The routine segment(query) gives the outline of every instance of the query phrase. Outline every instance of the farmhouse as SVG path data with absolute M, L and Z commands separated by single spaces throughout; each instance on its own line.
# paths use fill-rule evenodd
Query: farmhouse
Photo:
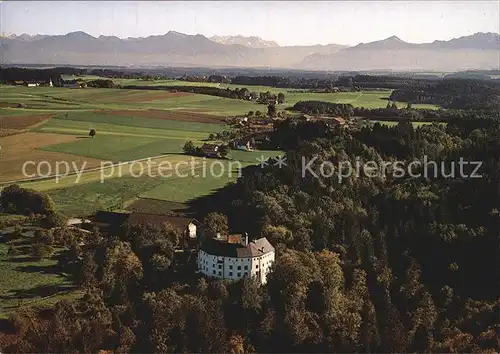
M 124 213 L 105 211 L 97 211 L 94 216 L 90 218 L 91 224 L 92 226 L 97 228 L 105 232 L 111 232 L 118 231 L 120 227 L 122 227 L 128 219 L 129 215 L 128 213 Z
M 183 217 L 171 216 L 160 214 L 139 213 L 135 212 L 130 213 L 124 213 L 104 211 L 97 211 L 91 220 L 91 224 L 103 231 L 112 232 L 117 232 L 126 224 L 131 226 L 143 224 L 147 224 L 159 227 L 163 224 L 169 224 L 178 229 L 180 233 L 188 239 L 196 239 L 197 235 L 197 227 L 199 223 L 196 219 Z
M 74 80 L 68 80 L 63 82 L 63 87 L 70 88 L 80 88 L 84 85 L 78 81 Z
M 262 146 L 267 144 L 270 143 L 271 139 L 270 134 L 272 132 L 261 131 L 263 132 L 256 133 L 250 136 L 252 144 L 252 145 L 257 146 Z
M 208 157 L 219 157 L 221 156 L 220 151 L 220 145 L 214 144 L 203 144 L 203 145 L 201 148 L 204 155 Z
M 335 126 L 340 127 L 345 126 L 347 123 L 346 119 L 345 119 L 341 117 L 322 117 L 325 121 L 328 126 L 335 127 Z
M 208 239 L 203 242 L 198 252 L 198 271 L 207 276 L 221 279 L 238 280 L 245 278 L 255 278 L 262 284 L 266 283 L 268 274 L 271 266 L 275 258 L 275 249 L 266 238 L 262 238 L 248 242 L 248 236 L 241 237 L 242 242 L 233 242 L 240 240 L 235 238 L 234 235 L 228 237 L 227 241 L 212 239 Z
M 48 86 L 52 87 L 53 86 L 52 81 L 50 78 L 49 81 L 41 80 L 18 80 L 12 81 L 12 84 L 15 86 L 36 87 L 43 86 Z
M 148 224 L 160 227 L 163 224 L 170 224 L 181 232 L 183 236 L 192 239 L 196 239 L 197 235 L 197 227 L 199 223 L 196 219 L 183 217 L 170 216 L 159 214 L 137 213 L 133 212 L 135 213 L 131 213 L 127 221 L 128 225 Z
M 252 147 L 251 140 L 247 139 L 237 139 L 232 142 L 232 146 L 234 149 L 247 151 L 251 151 L 252 149 Z

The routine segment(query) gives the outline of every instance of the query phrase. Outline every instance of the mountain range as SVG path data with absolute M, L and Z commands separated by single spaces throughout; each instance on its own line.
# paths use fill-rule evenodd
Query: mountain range
M 84 32 L 79 31 L 61 35 L 35 35 L 5 36 L 0 39 L 0 63 L 7 64 L 99 65 L 152 66 L 254 67 L 266 67 L 317 70 L 417 70 L 424 71 L 428 70 L 451 71 L 478 69 L 499 69 L 500 57 L 500 35 L 496 33 L 479 33 L 450 40 L 419 44 L 406 42 L 395 36 L 381 40 L 349 47 L 337 44 L 305 46 L 280 46 L 274 42 L 255 37 L 231 36 L 216 36 L 208 38 L 200 34 L 192 35 L 171 31 L 163 35 L 122 39 L 114 36 L 104 36 L 94 37 Z
M 280 47 L 277 43 L 273 41 L 268 41 L 256 36 L 245 37 L 240 35 L 235 36 L 215 36 L 208 38 L 211 40 L 218 43 L 225 44 L 236 44 L 252 48 L 259 48 Z

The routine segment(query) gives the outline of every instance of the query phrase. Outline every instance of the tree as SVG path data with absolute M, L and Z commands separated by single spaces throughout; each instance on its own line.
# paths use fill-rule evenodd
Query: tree
M 228 154 L 230 151 L 230 147 L 228 145 L 224 144 L 220 146 L 218 151 L 219 151 L 221 157 L 226 158 Z
M 47 228 L 62 227 L 66 225 L 67 223 L 68 218 L 63 214 L 59 212 L 53 211 L 48 213 L 40 220 L 40 225 L 43 227 Z
M 221 213 L 210 213 L 203 219 L 202 228 L 204 237 L 216 237 L 219 232 L 222 235 L 227 235 L 229 231 L 228 225 L 228 221 L 227 216 Z
M 261 117 L 262 116 L 262 112 L 258 110 L 255 112 L 255 116 L 257 117 Z
M 90 136 L 93 138 L 96 134 L 96 130 L 94 129 L 90 129 L 89 133 L 89 137 Z
M 284 94 L 280 92 L 279 94 L 278 92 L 277 98 L 278 104 L 283 104 L 285 101 L 285 96 Z
M 276 107 L 274 104 L 269 104 L 268 106 L 268 110 L 267 115 L 270 117 L 275 117 L 277 112 Z
M 11 185 L 2 189 L 0 196 L 0 206 L 3 212 L 16 214 L 29 215 L 47 215 L 55 211 L 55 203 L 47 194 L 31 189 L 21 187 L 18 185 Z
M 183 149 L 184 153 L 189 154 L 191 154 L 195 152 L 195 147 L 192 141 L 187 141 L 184 146 Z
M 249 117 L 253 117 L 254 116 L 254 112 L 253 111 L 249 111 L 247 115 Z
M 54 251 L 54 249 L 51 245 L 47 244 L 39 243 L 37 243 L 32 246 L 32 256 L 39 260 L 49 258 L 51 257 Z

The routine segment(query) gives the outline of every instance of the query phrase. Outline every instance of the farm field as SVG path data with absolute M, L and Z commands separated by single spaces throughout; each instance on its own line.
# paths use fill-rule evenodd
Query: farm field
M 331 93 L 317 93 L 301 92 L 302 90 L 291 89 L 287 88 L 277 88 L 266 86 L 226 84 L 221 84 L 202 82 L 192 82 L 177 80 L 154 80 L 154 81 L 130 79 L 112 79 L 114 83 L 120 85 L 157 86 L 202 86 L 226 88 L 232 89 L 246 87 L 251 91 L 260 92 L 269 91 L 276 94 L 282 92 L 285 94 L 286 102 L 284 107 L 292 106 L 297 102 L 303 100 L 317 100 L 335 103 L 349 103 L 356 107 L 375 108 L 384 108 L 387 104 L 387 97 L 391 95 L 392 90 L 380 91 L 345 92 Z M 429 104 L 414 104 L 414 108 L 421 108 L 436 109 L 440 107 Z M 406 102 L 395 102 L 401 108 L 406 106 Z M 83 80 L 88 80 L 85 76 Z
M 169 213 L 173 212 L 180 213 L 188 213 L 188 205 L 184 203 L 175 202 L 155 199 L 143 198 L 136 198 L 129 201 L 126 206 L 126 211 L 132 211 L 144 213 Z
M 46 160 L 52 164 L 59 160 L 73 162 L 79 168 L 92 169 L 100 166 L 103 161 L 120 162 L 153 157 L 155 162 L 169 162 L 173 164 L 185 161 L 191 157 L 183 155 L 183 146 L 188 139 L 196 145 L 202 145 L 210 134 L 224 130 L 224 117 L 243 114 L 251 110 L 265 112 L 268 107 L 251 102 L 197 94 L 160 91 L 85 88 L 79 89 L 39 87 L 33 88 L 0 86 L 0 122 L 9 135 L 13 129 L 27 132 L 0 138 L 2 164 L 0 168 L 0 182 L 20 178 L 22 163 L 28 158 L 36 162 Z M 237 179 L 237 174 L 203 178 L 193 176 L 164 178 L 134 177 L 127 171 L 120 177 L 108 170 L 86 171 L 76 185 L 77 175 L 65 177 L 56 183 L 55 179 L 27 182 L 21 185 L 48 192 L 55 201 L 60 211 L 71 216 L 89 214 L 98 209 L 128 208 L 140 202 L 145 209 L 144 200 L 157 200 L 181 205 L 201 196 L 207 195 Z M 305 93 L 259 86 L 247 87 L 253 91 L 285 92 L 286 103 L 278 108 L 285 109 L 300 100 L 320 100 L 337 103 L 349 103 L 370 108 L 385 107 L 390 91 L 345 92 L 333 93 Z M 240 161 L 245 166 L 258 163 L 258 156 L 277 156 L 279 152 L 254 152 L 232 151 L 229 158 Z M 201 85 L 169 79 L 165 82 L 150 82 L 160 85 Z M 144 167 L 146 162 L 134 164 L 133 173 Z M 236 88 L 241 85 L 209 84 L 213 86 Z M 87 135 L 90 129 L 96 129 L 96 135 L 92 139 Z M 101 173 L 109 177 L 101 184 Z M 123 79 L 120 84 L 132 84 Z
M 57 256 L 65 250 L 56 247 L 53 256 L 47 259 L 39 260 L 31 258 L 31 240 L 34 231 L 21 232 L 21 234 L 7 233 L 0 237 L 0 318 L 6 318 L 11 311 L 21 306 L 32 305 L 39 307 L 51 306 L 56 302 L 61 300 L 81 296 L 78 292 L 74 290 L 71 280 L 57 268 Z
M 46 160 L 46 165 L 41 165 L 41 173 L 47 173 L 49 168 L 54 171 L 57 161 L 66 161 L 70 164 L 75 164 L 80 166 L 85 160 L 89 168 L 100 166 L 100 160 L 62 152 L 47 152 L 40 150 L 46 146 L 52 144 L 77 142 L 77 136 L 55 134 L 28 132 L 23 133 L 0 138 L 0 159 L 1 163 L 0 168 L 0 182 L 10 181 L 10 180 L 26 178 L 23 174 L 22 170 L 23 164 L 27 161 L 33 161 L 36 165 Z M 28 165 L 26 171 L 30 175 L 37 172 L 33 165 Z
M 57 182 L 53 179 L 22 183 L 22 186 L 46 192 L 54 199 L 58 210 L 69 216 L 78 216 L 91 214 L 97 210 L 108 209 L 124 209 L 133 204 L 138 199 L 145 198 L 183 204 L 199 197 L 208 195 L 230 182 L 236 181 L 239 176 L 238 171 L 239 165 L 235 161 L 198 158 L 185 155 L 174 155 L 153 159 L 152 178 L 147 175 L 147 160 L 135 165 L 130 169 L 128 164 L 120 171 L 118 167 L 109 168 L 102 171 L 91 171 L 83 173 L 80 179 L 75 175 L 63 177 Z M 255 151 L 251 152 L 237 151 L 232 151 L 230 158 L 241 162 L 241 168 L 257 163 L 260 156 L 269 157 L 279 155 L 279 151 Z M 172 170 L 164 170 L 164 177 L 158 176 L 156 168 L 160 163 L 169 161 L 172 165 Z M 174 175 L 175 167 L 179 162 L 179 176 Z M 193 168 L 188 164 L 193 158 L 196 163 Z M 141 209 L 147 208 L 143 202 Z M 101 183 L 101 176 L 105 177 Z M 169 172 L 174 176 L 169 177 Z
M 230 160 L 219 160 L 205 159 L 198 165 L 194 174 L 190 173 L 185 177 L 180 177 L 176 176 L 169 178 L 163 178 L 163 183 L 139 195 L 140 198 L 145 198 L 163 200 L 181 203 L 185 203 L 198 197 L 204 196 L 208 195 L 230 183 L 236 181 L 240 175 L 240 169 L 248 166 L 257 164 L 260 157 L 268 158 L 283 154 L 278 151 L 255 151 L 251 152 L 241 151 L 231 151 Z

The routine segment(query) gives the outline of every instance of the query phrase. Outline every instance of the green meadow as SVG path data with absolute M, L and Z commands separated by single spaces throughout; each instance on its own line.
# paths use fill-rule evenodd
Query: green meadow
M 42 260 L 34 259 L 31 255 L 31 248 L 33 231 L 24 231 L 18 234 L 13 231 L 0 236 L 0 318 L 6 318 L 11 311 L 23 306 L 30 306 L 45 307 L 52 306 L 55 302 L 80 296 L 79 292 L 74 290 L 74 286 L 70 278 L 57 267 L 57 256 L 65 250 L 57 247 L 51 257 Z
M 252 102 L 198 94 L 171 93 L 157 90 L 103 89 L 90 88 L 80 89 L 37 87 L 18 87 L 0 86 L 0 115 L 13 118 L 37 114 L 52 114 L 52 118 L 32 128 L 32 132 L 64 134 L 77 137 L 74 141 L 44 146 L 39 148 L 43 151 L 69 154 L 115 162 L 128 161 L 161 155 L 166 161 L 179 162 L 190 157 L 182 155 L 185 142 L 190 139 L 197 145 L 203 144 L 211 133 L 215 133 L 225 129 L 223 119 L 228 116 L 241 115 L 251 111 L 266 112 L 267 106 Z M 133 178 L 130 174 L 120 177 L 114 176 L 101 183 L 99 176 L 100 171 L 83 173 L 80 183 L 76 184 L 67 179 L 60 183 L 50 180 L 31 182 L 22 185 L 46 191 L 54 198 L 60 211 L 68 215 L 79 215 L 91 213 L 98 209 L 122 208 L 138 198 L 145 198 L 182 203 L 210 193 L 237 179 L 237 174 L 203 178 L 191 176 L 184 178 Z M 385 107 L 391 91 L 342 92 L 336 93 L 311 93 L 260 86 L 246 86 L 250 91 L 284 92 L 286 103 L 278 107 L 281 111 L 301 100 L 320 100 L 335 103 L 349 103 L 355 106 L 371 108 Z M 181 85 L 198 86 L 202 85 L 233 89 L 242 85 L 185 82 L 177 80 L 146 81 L 142 80 L 114 79 L 115 83 L 122 85 L 143 85 L 172 86 Z M 241 161 L 243 167 L 252 164 L 257 164 L 261 155 L 267 157 L 279 155 L 276 151 L 231 151 L 229 159 Z M 90 129 L 96 129 L 96 136 L 92 138 L 87 135 Z M 215 118 L 208 123 L 205 114 Z M 222 163 L 226 165 L 231 161 L 226 160 Z M 428 105 L 421 108 L 435 108 Z M 401 107 L 407 104 L 397 103 Z

